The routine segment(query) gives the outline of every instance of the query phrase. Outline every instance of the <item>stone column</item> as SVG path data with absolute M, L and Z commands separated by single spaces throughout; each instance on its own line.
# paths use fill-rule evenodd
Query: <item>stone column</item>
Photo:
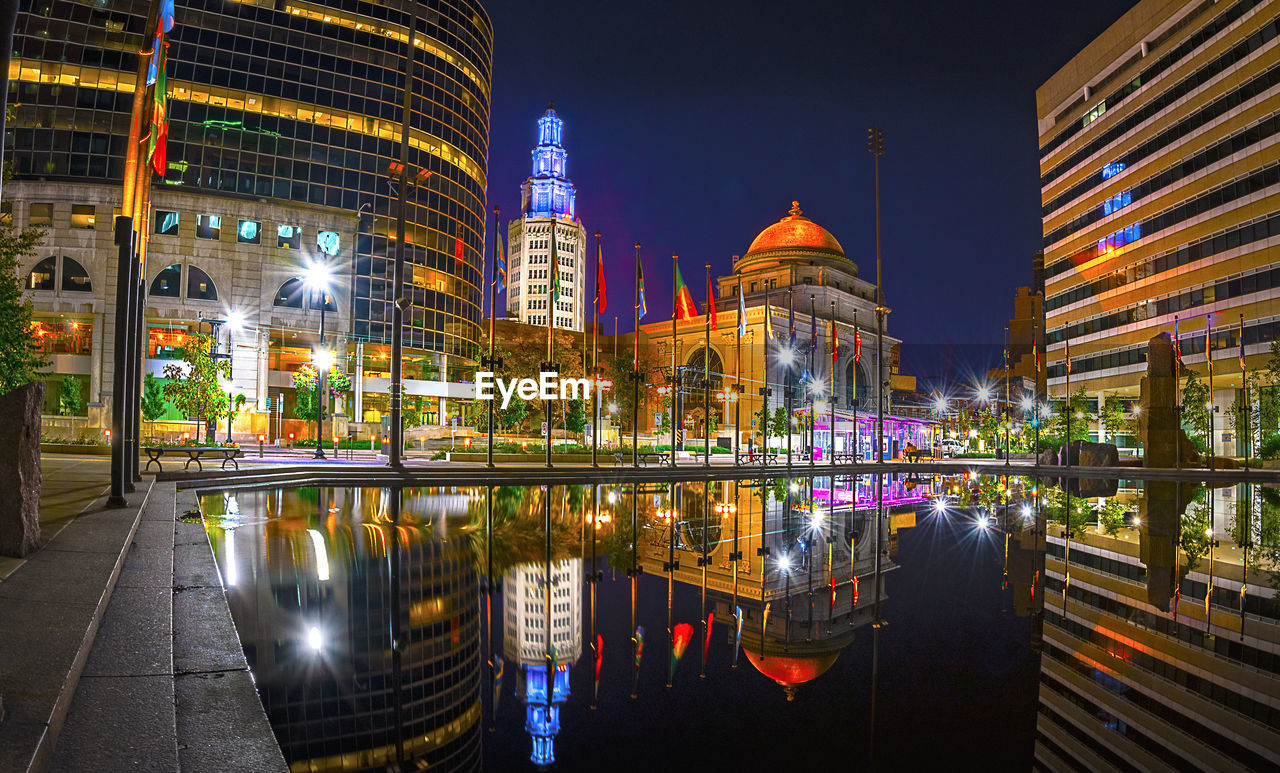
M 439 370 L 438 379 L 441 384 L 443 389 L 448 380 L 447 371 L 447 362 L 448 356 L 444 354 L 439 354 Z M 447 424 L 446 411 L 446 399 L 444 395 L 440 395 L 439 401 L 438 424 L 442 426 Z
M 363 392 L 364 388 L 363 377 L 363 365 L 364 349 L 362 341 L 358 341 L 356 345 L 354 374 L 352 379 L 354 399 L 353 420 L 357 422 L 363 422 Z
M 89 398 L 89 403 L 101 404 L 102 400 L 101 390 L 102 386 L 102 368 L 104 359 L 103 346 L 104 337 L 102 328 L 103 316 L 102 312 L 95 312 L 92 318 L 91 347 L 91 364 Z
M 268 411 L 270 361 L 269 356 L 270 341 L 268 332 L 264 329 L 260 328 L 257 335 L 255 384 L 256 410 L 263 413 Z

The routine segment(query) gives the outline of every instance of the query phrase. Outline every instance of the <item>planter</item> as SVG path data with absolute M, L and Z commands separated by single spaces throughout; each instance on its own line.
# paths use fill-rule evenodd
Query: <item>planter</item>
M 101 456 L 111 456 L 111 446 L 77 444 L 40 443 L 40 453 L 50 453 L 73 454 Z

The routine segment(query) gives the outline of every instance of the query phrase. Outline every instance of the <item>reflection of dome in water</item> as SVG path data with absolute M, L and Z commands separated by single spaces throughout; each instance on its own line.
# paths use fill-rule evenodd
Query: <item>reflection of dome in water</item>
M 796 689 L 799 685 L 809 682 L 826 672 L 836 661 L 841 653 L 839 649 L 807 656 L 772 654 L 759 654 L 744 647 L 744 652 L 753 666 L 761 673 L 783 687 L 789 701 L 794 700 Z
M 688 520 L 681 523 L 681 538 L 689 549 L 694 552 L 702 552 L 704 530 L 701 518 L 694 520 Z M 723 539 L 723 528 L 718 514 L 712 514 L 706 529 L 706 554 L 710 554 Z

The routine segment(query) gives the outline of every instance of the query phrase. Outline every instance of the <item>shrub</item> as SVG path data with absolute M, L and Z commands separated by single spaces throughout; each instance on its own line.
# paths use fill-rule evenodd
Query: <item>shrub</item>
M 1258 456 L 1264 459 L 1275 459 L 1280 453 L 1280 433 L 1273 433 L 1265 438 L 1260 445 L 1257 452 Z

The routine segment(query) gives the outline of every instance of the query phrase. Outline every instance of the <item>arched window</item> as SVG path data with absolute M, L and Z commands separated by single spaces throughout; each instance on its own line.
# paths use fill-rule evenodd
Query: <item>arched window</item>
M 63 291 L 80 292 L 91 292 L 92 290 L 90 278 L 83 266 L 77 261 L 69 257 L 63 256 L 61 287 Z
M 869 408 L 868 402 L 870 394 L 869 378 L 860 364 L 850 359 L 845 371 L 845 405 L 850 407 L 855 404 L 854 388 L 855 384 L 855 371 L 856 375 L 857 398 L 856 405 L 860 408 Z
M 337 309 L 332 292 L 324 293 L 324 307 L 326 312 L 336 312 Z M 320 299 L 321 293 L 317 291 L 314 291 L 309 294 L 308 304 L 308 308 L 315 310 L 319 309 L 321 301 Z
M 150 296 L 178 298 L 180 295 L 181 265 L 173 264 L 162 270 L 152 282 L 150 289 Z
M 187 287 L 186 298 L 191 299 L 213 301 L 217 300 L 217 294 L 216 287 L 207 273 L 195 266 L 188 266 L 187 273 Z
M 304 298 L 304 284 L 300 278 L 291 278 L 281 285 L 273 302 L 273 306 L 299 309 L 303 308 Z
M 27 289 L 34 290 L 55 290 L 56 257 L 51 256 L 37 263 L 28 276 Z
M 706 348 L 699 348 L 688 359 L 685 371 L 685 378 L 700 380 L 705 377 L 709 377 L 712 381 L 712 390 L 719 389 L 722 381 L 724 370 L 721 358 L 717 352 L 710 350 L 708 357 Z M 709 359 L 709 364 L 703 364 Z

